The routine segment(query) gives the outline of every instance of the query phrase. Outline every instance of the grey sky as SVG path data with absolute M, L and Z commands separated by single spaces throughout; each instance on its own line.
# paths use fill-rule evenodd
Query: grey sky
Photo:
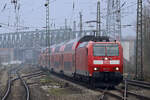
M 52 1 L 50 5 L 50 14 L 51 22 L 55 22 L 57 27 L 63 26 L 64 24 L 64 19 L 67 18 L 68 20 L 68 24 L 71 25 L 72 25 L 73 19 L 79 22 L 79 11 L 82 11 L 83 15 L 83 21 L 91 20 L 96 19 L 96 4 L 97 0 L 57 0 L 50 0 Z M 22 0 L 18 1 L 20 2 L 20 26 L 25 26 L 34 27 L 36 28 L 31 28 L 30 30 L 34 30 L 37 28 L 40 29 L 45 26 L 45 10 L 44 3 L 47 1 L 45 0 Z M 136 23 L 136 1 L 138 0 L 121 0 L 121 4 L 125 2 L 126 2 L 125 6 L 123 7 L 122 8 L 122 25 L 128 25 L 126 24 L 135 25 Z M 0 23 L 6 24 L 10 23 L 8 24 L 14 25 L 15 19 L 14 8 L 13 4 L 10 3 L 11 0 L 0 0 Z M 101 0 L 101 9 L 103 18 L 102 19 L 102 28 L 105 28 L 106 8 L 106 0 Z M 135 35 L 135 27 L 128 27 L 124 28 L 123 26 L 122 31 L 122 33 L 124 36 L 129 35 Z M 0 28 L 0 33 L 5 32 L 15 31 L 13 27 L 3 26 L 4 27 Z M 74 1 L 75 5 L 75 9 L 73 12 L 73 1 Z M 4 11 L 1 10 L 4 8 L 4 7 L 6 3 L 7 5 Z M 87 28 L 86 26 L 88 25 L 84 24 L 85 27 L 83 28 Z

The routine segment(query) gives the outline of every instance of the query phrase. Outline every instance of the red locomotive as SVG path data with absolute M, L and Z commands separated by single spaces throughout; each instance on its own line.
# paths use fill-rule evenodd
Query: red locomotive
M 103 37 L 87 36 L 82 37 L 84 38 L 77 39 L 67 42 L 52 46 L 51 45 L 50 64 L 50 68 L 46 66 L 48 66 L 48 56 L 45 54 L 49 52 L 46 49 L 44 53 L 43 51 L 40 56 L 40 66 L 42 67 L 46 67 L 50 70 L 62 74 L 85 81 L 89 82 L 90 84 L 95 86 L 100 84 L 112 86 L 119 84 L 122 81 L 123 77 L 123 51 L 122 47 L 120 43 L 116 41 L 110 42 L 108 37 Z

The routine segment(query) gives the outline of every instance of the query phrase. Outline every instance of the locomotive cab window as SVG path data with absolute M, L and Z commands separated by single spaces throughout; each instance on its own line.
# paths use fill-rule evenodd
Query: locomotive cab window
M 104 44 L 95 44 L 93 48 L 93 55 L 96 56 L 105 56 L 106 54 L 106 50 L 104 49 L 106 49 Z
M 107 45 L 107 56 L 119 56 L 119 48 L 117 44 L 111 44 Z
M 95 44 L 93 47 L 93 55 L 96 56 L 119 56 L 119 48 L 117 44 Z

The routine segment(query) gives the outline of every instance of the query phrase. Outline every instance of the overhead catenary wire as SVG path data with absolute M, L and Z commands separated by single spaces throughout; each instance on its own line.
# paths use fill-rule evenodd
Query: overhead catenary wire
M 130 2 L 130 4 L 128 4 L 130 7 L 127 6 L 127 7 L 125 6 L 125 7 L 123 7 L 122 9 L 126 9 L 127 8 L 127 9 L 131 7 L 134 7 L 134 5 L 136 5 L 137 3 L 134 2 Z M 72 1 L 69 1 L 70 6 L 73 8 L 73 5 L 74 5 L 74 9 L 78 9 L 76 8 L 77 6 L 76 0 L 74 0 L 74 4 L 73 3 Z M 78 0 L 78 2 L 80 2 L 80 4 L 84 5 L 84 4 L 88 4 L 91 5 L 91 2 L 89 3 L 89 0 L 86 1 L 80 1 Z M 50 3 L 52 3 L 55 2 L 56 0 L 51 0 Z M 92 1 L 92 6 L 94 2 L 94 4 L 97 2 Z M 72 21 L 71 24 L 72 24 L 73 21 L 75 21 L 73 20 L 74 18 L 72 18 Z M 74 10 L 74 12 L 77 12 Z M 74 13 L 74 16 L 76 13 Z M 75 18 L 77 20 L 77 17 Z M 105 17 L 102 17 L 102 18 L 105 18 Z M 37 28 L 40 28 L 40 27 L 37 27 Z M 88 7 L 87 9 L 89 9 Z M 31 26 L 30 28 L 32 28 Z M 7 10 L 5 9 L 5 10 Z M 83 12 L 85 14 L 85 13 Z M 20 25 L 19 26 L 20 27 Z M 133 3 L 133 4 L 132 3 Z M 127 4 L 126 4 L 127 5 Z M 94 8 L 94 7 L 93 7 Z M 70 17 L 70 16 L 69 16 Z M 57 22 L 57 21 L 56 21 Z M 56 23 L 57 24 L 57 23 Z M 33 28 L 34 28 L 34 27 Z
M 7 3 L 5 3 L 2 10 L 0 11 L 2 12 L 6 9 L 7 5 Z

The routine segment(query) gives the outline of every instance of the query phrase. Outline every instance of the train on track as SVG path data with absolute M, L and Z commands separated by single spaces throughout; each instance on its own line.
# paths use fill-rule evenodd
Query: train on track
M 41 51 L 39 58 L 39 65 L 41 68 L 49 70 L 54 72 L 60 74 L 71 77 L 80 81 L 84 81 L 91 85 L 92 86 L 97 86 L 101 85 L 108 86 L 114 86 L 119 84 L 123 79 L 123 49 L 119 41 L 110 41 L 108 37 L 101 36 L 84 36 L 84 37 L 66 42 L 60 44 L 54 45 L 52 45 L 50 49 L 46 48 L 45 49 Z

